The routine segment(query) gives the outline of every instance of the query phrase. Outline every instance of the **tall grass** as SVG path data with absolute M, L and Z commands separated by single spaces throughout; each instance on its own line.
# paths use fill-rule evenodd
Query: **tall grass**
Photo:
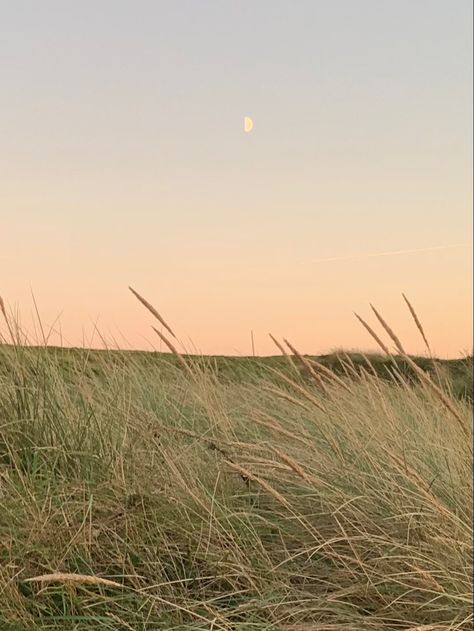
M 347 360 L 347 376 L 337 376 L 304 357 L 287 341 L 294 367 L 302 361 L 315 377 L 308 381 L 295 369 L 286 374 L 270 369 L 251 382 L 222 383 L 210 364 L 191 362 L 172 345 L 179 359 L 168 364 L 124 353 L 28 347 L 8 317 L 13 343 L 0 345 L 0 628 L 17 629 L 147 629 L 166 628 L 327 630 L 332 629 L 469 629 L 472 625 L 472 473 L 471 410 L 468 401 L 451 396 L 448 382 L 440 383 L 417 371 L 418 383 L 394 372 L 394 381 L 383 380 L 369 367 L 356 371 Z

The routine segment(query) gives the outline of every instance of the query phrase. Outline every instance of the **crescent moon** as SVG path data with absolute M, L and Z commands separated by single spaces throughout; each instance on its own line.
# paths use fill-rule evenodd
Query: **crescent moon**
M 244 117 L 244 131 L 247 133 L 251 132 L 251 131 L 253 128 L 253 120 L 249 117 L 245 116 L 247 117 Z

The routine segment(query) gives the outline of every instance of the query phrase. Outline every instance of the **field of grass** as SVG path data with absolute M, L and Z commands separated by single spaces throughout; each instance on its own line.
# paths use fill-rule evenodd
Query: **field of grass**
M 471 410 L 472 358 L 449 363 L 405 356 L 401 344 L 396 356 L 334 355 L 312 359 L 296 353 L 272 358 L 191 358 L 180 355 L 25 346 L 9 321 L 15 343 L 0 344 L 0 629 L 25 629 L 278 629 L 291 631 L 420 629 L 424 631 L 472 628 L 472 417 Z M 386 324 L 385 332 L 398 347 L 399 341 Z

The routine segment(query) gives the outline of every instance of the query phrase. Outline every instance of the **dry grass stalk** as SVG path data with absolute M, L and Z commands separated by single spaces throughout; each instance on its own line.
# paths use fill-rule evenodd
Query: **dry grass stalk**
M 294 440 L 298 440 L 297 436 L 281 427 L 275 419 L 261 411 L 258 413 L 262 420 L 258 419 L 254 417 L 254 422 L 267 427 L 283 435 L 287 435 Z M 332 449 L 334 453 L 338 455 L 342 459 L 344 458 L 339 447 L 335 441 L 325 432 L 320 424 L 313 423 L 317 426 L 318 430 L 324 439 Z M 307 448 L 311 448 L 312 438 L 305 434 L 305 438 L 309 441 L 304 443 Z
M 209 448 L 216 451 L 225 457 L 230 459 L 230 454 L 225 451 L 218 445 L 216 440 L 207 437 L 196 433 L 192 431 L 185 428 L 178 428 L 166 427 L 166 431 L 171 431 L 171 432 L 187 436 L 194 439 L 199 442 L 202 442 L 209 446 Z M 224 444 L 228 447 L 230 443 L 223 441 L 219 441 Z
M 441 389 L 441 388 L 434 383 L 428 374 L 424 371 L 414 362 L 412 358 L 405 354 L 404 353 L 404 358 L 409 364 L 420 378 L 421 381 L 427 385 L 450 412 L 457 421 L 463 432 L 469 439 L 469 443 L 471 443 L 470 432 L 466 427 L 463 419 L 458 412 L 452 402 Z
M 35 582 L 39 583 L 54 582 L 66 582 L 78 584 L 97 585 L 101 585 L 120 588 L 123 589 L 124 585 L 114 581 L 100 577 L 87 575 L 68 573 L 55 573 L 51 574 L 47 574 L 29 578 L 24 580 L 25 583 L 30 583 Z
M 370 381 L 372 377 L 372 376 L 369 372 L 364 366 L 360 366 L 359 369 L 358 380 L 361 381 L 366 384 L 371 382 Z
M 395 464 L 398 470 L 414 482 L 426 498 L 442 513 L 450 517 L 451 517 L 450 511 L 443 505 L 439 501 L 431 491 L 428 484 L 416 470 L 386 448 L 382 446 L 383 450 Z
M 170 327 L 157 311 L 150 303 L 131 287 L 129 289 L 135 296 L 154 316 L 171 335 L 176 339 L 176 336 Z
M 276 346 L 280 351 L 288 360 L 294 370 L 298 372 L 297 368 L 291 355 L 287 353 L 285 349 L 281 343 L 270 333 L 269 332 L 269 336 Z
M 369 631 L 369 626 L 360 627 L 362 626 L 345 626 L 343 630 L 340 624 L 325 624 L 312 623 L 308 624 L 301 624 L 279 625 L 274 627 L 274 631 Z M 409 631 L 414 631 L 410 629 Z M 448 629 L 444 630 L 448 631 Z
M 456 625 L 456 627 L 449 626 L 449 627 L 443 624 L 440 625 L 436 624 L 428 624 L 426 625 L 420 625 L 415 627 L 411 627 L 405 630 L 408 631 L 454 631 L 455 628 L 459 631 L 467 631 L 467 629 L 463 629 L 463 627 Z
M 413 563 L 407 563 L 408 567 L 415 571 L 430 587 L 442 592 L 443 588 L 430 572 L 424 569 Z
M 417 485 L 425 491 L 429 491 L 429 485 L 421 476 L 417 471 L 398 456 L 397 456 L 388 449 L 381 444 L 381 448 L 394 463 L 396 464 L 400 471 L 404 471 L 407 476 L 417 483 Z
M 326 412 L 325 407 L 313 396 L 304 388 L 282 373 L 274 369 L 270 368 L 270 371 L 279 377 L 283 381 L 294 388 L 297 391 L 305 398 L 321 411 Z
M 264 386 L 259 386 L 261 390 L 278 397 L 300 407 L 306 411 L 311 412 L 310 408 L 304 404 L 304 403 L 280 389 L 269 386 L 262 385 Z
M 193 438 L 208 445 L 210 449 L 217 451 L 226 457 L 230 459 L 230 454 L 224 451 L 219 445 L 223 445 L 230 448 L 243 449 L 247 451 L 256 450 L 261 451 L 261 446 L 253 444 L 235 441 L 226 441 L 222 439 L 219 439 L 218 444 L 216 439 L 209 438 L 201 434 L 198 434 L 190 430 L 183 428 L 159 426 L 165 431 L 180 434 Z
M 428 386 L 451 413 L 457 421 L 462 430 L 468 438 L 470 436 L 469 432 L 465 425 L 465 424 L 452 402 L 445 394 L 431 379 L 428 374 L 424 371 L 415 363 L 411 357 L 401 350 L 402 355 L 415 372 L 420 378 L 420 380 Z M 355 314 L 363 325 L 379 344 L 383 347 L 383 345 L 375 333 L 361 317 Z M 378 318 L 386 329 L 394 341 L 398 339 L 372 306 Z M 399 350 L 403 348 L 398 340 Z
M 285 344 L 288 346 L 293 353 L 301 362 L 307 369 L 316 382 L 321 388 L 325 394 L 329 394 L 327 389 L 320 375 L 317 374 L 309 362 L 288 340 L 284 339 Z
M 432 361 L 434 369 L 438 382 L 438 383 L 442 383 L 442 379 L 439 368 L 438 364 L 434 358 L 428 341 L 421 323 L 417 315 L 415 310 L 404 293 L 402 293 L 403 298 L 408 307 L 408 308 L 418 330 L 423 340 L 428 351 L 428 353 Z
M 308 475 L 298 463 L 287 455 L 274 446 L 271 446 L 271 448 L 279 458 L 295 472 L 300 478 L 309 483 L 312 484 L 316 481 L 312 476 Z
M 31 583 L 35 582 L 40 583 L 54 582 L 59 581 L 59 582 L 88 585 L 100 585 L 124 589 L 126 586 L 115 581 L 94 576 L 69 573 L 53 573 L 24 579 L 24 583 Z M 146 594 L 162 603 L 192 615 L 208 623 L 208 620 L 202 616 L 175 603 L 171 602 L 153 594 Z M 137 590 L 133 588 L 129 590 L 140 594 L 144 590 Z
M 383 351 L 383 352 L 389 356 L 391 356 L 391 353 L 388 348 L 382 341 L 375 332 L 358 314 L 354 312 L 354 314 L 356 317 L 377 343 Z
M 278 471 L 283 472 L 290 473 L 292 470 L 290 466 L 277 461 L 266 458 L 260 456 L 246 455 L 246 465 L 251 465 L 255 467 L 260 467 L 266 470 L 274 470 L 273 473 Z
M 376 380 L 378 377 L 377 373 L 372 363 L 366 354 L 363 354 L 363 358 L 371 374 Z
M 372 304 L 370 304 L 371 308 L 382 326 L 390 337 L 394 343 L 397 349 L 401 354 L 405 354 L 404 349 L 399 339 L 391 328 L 388 324 L 382 317 Z
M 263 412 L 264 411 L 259 411 L 257 416 L 253 417 L 253 421 L 258 424 L 284 436 L 291 439 L 301 443 L 308 448 L 311 446 L 311 443 L 307 441 L 311 439 L 307 435 L 307 440 L 285 429 L 279 424 L 277 420 Z
M 343 353 L 344 359 L 339 359 L 339 360 L 347 376 L 351 375 L 355 378 L 358 379 L 360 376 L 356 369 L 356 368 L 352 359 L 348 353 L 345 352 Z
M 254 444 L 240 441 L 231 441 L 223 443 L 232 448 L 237 449 L 244 450 L 242 451 L 249 452 L 254 451 L 261 452 L 262 446 L 258 444 Z
M 152 328 L 158 336 L 159 336 L 169 349 L 177 358 L 179 362 L 188 375 L 194 379 L 194 374 L 190 367 L 179 352 L 167 338 L 164 334 L 162 334 L 159 330 L 152 326 Z
M 270 332 L 269 335 L 269 336 L 274 343 L 280 351 L 284 356 L 290 359 L 290 355 L 286 352 L 285 348 L 280 343 Z
M 352 392 L 348 385 L 337 375 L 335 374 L 333 370 L 329 369 L 318 361 L 311 359 L 310 362 L 312 366 L 314 366 L 324 374 L 335 383 L 351 394 Z
M 421 323 L 417 315 L 415 310 L 404 293 L 401 294 L 406 303 L 414 321 L 420 333 L 430 355 L 431 356 L 432 354 L 430 346 Z
M 260 453 L 262 450 L 262 446 L 257 444 L 248 443 L 239 441 L 227 441 L 220 439 L 218 441 L 195 433 L 189 430 L 176 428 L 167 428 L 168 430 L 195 438 L 197 441 L 201 441 L 208 445 L 209 449 L 215 451 L 230 460 L 232 460 L 231 456 L 232 454 L 224 450 L 223 446 L 232 450 L 242 450 L 248 453 L 248 452 L 255 451 Z
M 15 344 L 15 339 L 16 339 L 6 311 L 5 305 L 2 297 L 0 295 L 0 310 L 2 313 L 4 319 L 7 326 L 7 328 L 13 343 Z
M 242 466 L 237 464 L 230 461 L 224 461 L 228 466 L 238 472 L 242 476 L 246 477 L 247 479 L 252 480 L 258 484 L 270 495 L 277 501 L 284 506 L 289 509 L 291 509 L 291 507 L 287 500 L 277 491 L 270 485 L 265 481 L 260 478 Z

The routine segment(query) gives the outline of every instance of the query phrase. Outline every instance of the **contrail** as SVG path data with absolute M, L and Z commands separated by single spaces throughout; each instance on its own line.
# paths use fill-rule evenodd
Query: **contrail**
M 466 247 L 470 244 L 461 243 L 459 244 L 455 244 L 435 246 L 423 248 L 410 249 L 375 253 L 369 253 L 353 255 L 322 258 L 314 259 L 313 262 L 325 262 L 349 260 L 371 258 L 377 257 L 394 256 L 416 253 L 427 252 L 439 250 L 443 250 L 462 247 Z

